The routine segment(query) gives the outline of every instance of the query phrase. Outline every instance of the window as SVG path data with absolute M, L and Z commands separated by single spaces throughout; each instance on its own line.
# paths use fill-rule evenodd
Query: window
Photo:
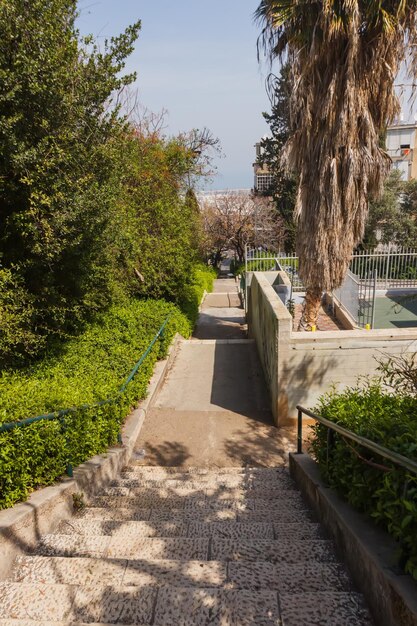
M 257 174 L 256 177 L 256 185 L 257 191 L 261 192 L 265 192 L 269 191 L 269 190 L 273 184 L 274 180 L 273 175 L 269 173 L 265 174 Z

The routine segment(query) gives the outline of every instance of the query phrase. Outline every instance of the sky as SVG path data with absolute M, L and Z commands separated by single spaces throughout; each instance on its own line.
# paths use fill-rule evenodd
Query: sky
M 269 131 L 261 112 L 270 110 L 265 88 L 265 79 L 268 72 L 267 64 L 260 66 L 257 61 L 256 40 L 260 28 L 253 23 L 253 13 L 259 3 L 255 0 L 213 0 L 206 2 L 198 0 L 79 0 L 80 15 L 77 26 L 82 34 L 93 34 L 99 42 L 123 31 L 125 27 L 138 19 L 142 21 L 141 35 L 127 64 L 127 71 L 137 71 L 138 77 L 136 84 L 140 104 L 155 112 L 167 110 L 165 133 L 171 135 L 196 128 L 208 127 L 220 140 L 224 156 L 216 161 L 218 172 L 213 182 L 205 187 L 217 189 L 250 188 L 253 184 L 254 144 Z

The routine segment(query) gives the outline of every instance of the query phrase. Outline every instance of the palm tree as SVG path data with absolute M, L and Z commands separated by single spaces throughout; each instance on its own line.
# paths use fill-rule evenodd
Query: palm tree
M 399 112 L 399 103 L 393 86 L 401 63 L 409 53 L 411 74 L 417 75 L 417 0 L 262 0 L 254 15 L 263 27 L 257 47 L 264 50 L 271 59 L 287 60 L 291 63 L 293 88 L 290 103 L 291 135 L 284 149 L 283 158 L 288 168 L 300 174 L 295 212 L 298 222 L 297 251 L 300 258 L 300 275 L 306 287 L 303 326 L 308 329 L 315 325 L 323 291 L 331 290 L 341 285 L 345 276 L 353 248 L 362 240 L 368 209 L 368 199 L 379 195 L 384 179 L 390 169 L 390 159 L 381 146 L 381 136 L 385 128 Z

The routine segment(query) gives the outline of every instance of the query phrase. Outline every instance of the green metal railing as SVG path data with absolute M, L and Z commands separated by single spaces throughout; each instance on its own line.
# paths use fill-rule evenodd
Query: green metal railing
M 171 313 L 165 320 L 158 331 L 155 335 L 145 351 L 134 366 L 126 380 L 117 392 L 116 396 L 91 404 L 86 404 L 76 407 L 67 408 L 50 413 L 28 418 L 18 421 L 5 423 L 0 426 L 0 433 L 10 431 L 16 428 L 20 428 L 40 421 L 57 420 L 61 421 L 64 432 L 66 428 L 64 418 L 68 415 L 81 410 L 98 408 L 110 404 L 116 403 L 121 395 L 125 392 L 129 384 L 133 379 L 141 366 L 151 351 L 156 342 L 159 338 L 163 338 L 165 328 L 172 315 Z M 67 466 L 67 475 L 73 477 L 73 468 L 69 458 Z M 122 444 L 121 434 L 119 431 L 118 442 Z
M 417 474 L 417 462 L 413 461 L 402 455 L 392 451 L 368 439 L 358 435 L 351 431 L 321 416 L 314 413 L 303 407 L 298 405 L 297 407 L 298 413 L 297 438 L 297 454 L 302 454 L 302 430 L 303 414 L 319 422 L 328 428 L 330 432 L 336 432 L 346 438 L 356 442 L 365 448 L 370 450 L 380 456 L 391 461 L 396 464 L 416 474 Z M 331 443 L 328 437 L 327 444 L 329 448 Z

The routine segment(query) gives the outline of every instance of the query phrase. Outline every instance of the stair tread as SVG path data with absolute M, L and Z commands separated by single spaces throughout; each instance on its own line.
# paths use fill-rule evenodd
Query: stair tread
M 238 626 L 242 625 L 265 626 L 276 626 L 280 624 L 278 601 L 276 592 L 267 590 L 254 591 L 240 590 L 187 589 L 164 587 L 159 592 L 155 610 L 155 626 L 171 626 L 176 623 L 185 626 Z
M 372 626 L 372 621 L 361 594 L 354 592 L 341 592 L 329 590 L 315 593 L 309 592 L 294 594 L 284 593 L 280 594 L 280 606 L 282 619 L 286 626 L 299 626 L 303 624 L 315 625 L 324 624 L 329 624 L 336 626 Z
M 277 563 L 283 562 L 290 563 L 315 561 L 326 562 L 336 562 L 337 559 L 332 542 L 326 539 L 300 540 L 295 540 L 284 542 L 277 540 L 245 540 L 223 539 L 214 538 L 211 543 L 211 557 L 215 560 L 221 558 L 228 561 L 239 560 L 257 561 L 262 560 Z
M 295 523 L 300 522 L 300 512 L 286 509 L 274 511 L 239 511 L 228 508 L 218 508 L 214 509 L 206 508 L 195 510 L 170 508 L 164 509 L 154 509 L 131 506 L 118 507 L 114 509 L 104 507 L 92 506 L 85 509 L 76 515 L 73 519 L 92 519 L 106 521 L 174 521 L 179 523 L 185 521 L 196 521 L 208 523 L 213 521 L 232 520 L 243 522 L 260 522 Z M 314 522 L 314 514 L 310 511 L 304 511 L 303 515 L 306 525 Z
M 274 538 L 274 527 L 272 523 L 262 522 L 240 522 L 229 520 L 207 523 L 192 521 L 187 522 L 165 521 L 124 521 L 76 520 L 63 521 L 58 527 L 57 532 L 61 534 L 78 534 L 86 536 L 94 536 L 105 535 L 123 537 L 128 539 L 140 536 L 145 537 L 184 537 L 195 538 L 215 536 Z
M 302 513 L 309 510 L 302 498 L 279 500 L 274 498 L 270 499 L 246 497 L 241 499 L 229 498 L 212 498 L 204 494 L 186 496 L 168 494 L 160 496 L 154 494 L 131 495 L 127 494 L 103 494 L 91 498 L 88 506 L 97 506 L 101 508 L 116 508 L 135 507 L 145 509 L 153 508 L 164 509 L 180 509 L 192 511 L 227 508 L 240 512 L 245 511 L 266 511 L 275 512 L 284 510 Z
M 94 622 L 133 624 L 147 624 L 152 622 L 152 616 L 157 594 L 157 587 L 120 587 L 108 585 L 75 586 L 62 584 L 24 583 L 0 583 L 0 614 L 5 617 L 23 619 L 59 621 Z
M 297 594 L 283 593 L 278 594 L 273 590 L 246 590 L 180 587 L 167 585 L 159 588 L 143 587 L 122 587 L 95 585 L 78 588 L 70 585 L 48 584 L 0 583 L 0 609 L 4 617 L 21 620 L 28 625 L 32 619 L 45 624 L 65 621 L 95 623 L 149 624 L 153 622 L 156 626 L 189 625 L 231 625 L 250 624 L 258 626 L 277 626 L 280 622 L 280 611 L 285 624 L 361 624 L 370 623 L 361 595 L 354 592 L 305 592 Z
M 292 564 L 288 563 L 277 564 L 266 561 L 217 561 L 141 559 L 137 560 L 121 559 L 97 559 L 85 557 L 72 557 L 20 556 L 17 561 L 14 570 L 14 582 L 78 585 L 89 585 L 99 580 L 102 585 L 110 584 L 114 586 L 133 585 L 152 586 L 171 585 L 185 587 L 215 587 L 224 586 L 228 588 L 255 589 L 264 588 L 293 593 L 297 593 L 301 587 L 305 591 L 317 591 L 332 589 L 336 591 L 351 590 L 352 584 L 345 568 L 341 564 L 314 562 Z
M 133 559 L 141 557 L 146 558 L 191 560 L 233 560 L 238 559 L 294 562 L 316 560 L 336 561 L 332 542 L 326 539 L 311 539 L 307 540 L 291 539 L 283 540 L 253 538 L 249 539 L 222 538 L 154 537 L 130 537 L 128 542 L 124 537 L 68 535 L 52 534 L 43 536 L 34 554 L 50 556 L 90 556 L 98 558 L 108 557 Z M 209 541 L 211 545 L 211 557 L 208 559 Z
M 87 585 L 99 579 L 101 584 L 124 585 L 140 585 L 145 586 L 170 584 L 180 586 L 200 586 L 207 587 L 223 585 L 227 580 L 227 563 L 219 561 L 184 560 L 156 560 L 142 558 L 138 560 L 116 559 L 98 559 L 83 557 L 68 558 L 60 557 L 24 556 L 18 559 L 14 573 L 15 582 L 36 582 Z
M 303 539 L 323 537 L 320 525 L 316 523 L 294 523 L 224 520 L 210 522 L 192 521 L 192 516 L 188 519 L 159 521 L 154 520 L 136 521 L 85 519 L 72 519 L 61 522 L 56 530 L 58 534 L 90 536 L 116 536 L 128 538 L 135 537 L 186 537 L 190 538 L 211 537 L 229 537 L 233 538 L 256 537 L 267 539 L 281 539 L 294 538 Z
M 173 478 L 164 477 L 151 479 L 146 476 L 141 476 L 134 473 L 125 473 L 118 478 L 111 482 L 111 486 L 125 486 L 147 488 L 154 488 L 162 485 L 167 488 L 173 488 L 188 487 L 193 488 L 216 487 L 219 489 L 230 489 L 243 488 L 248 490 L 269 488 L 280 490 L 290 490 L 297 491 L 296 486 L 291 477 L 286 475 L 273 478 L 269 477 L 264 478 L 260 476 L 249 477 L 234 475 L 210 476 L 182 476 L 177 475 Z
M 109 623 L 87 622 L 81 622 L 67 621 L 63 622 L 54 620 L 54 621 L 23 620 L 17 619 L 0 619 L 0 626 L 109 626 Z M 130 624 L 124 624 L 124 626 L 134 626 L 136 625 Z M 151 625 L 142 624 L 139 626 L 149 626 Z

